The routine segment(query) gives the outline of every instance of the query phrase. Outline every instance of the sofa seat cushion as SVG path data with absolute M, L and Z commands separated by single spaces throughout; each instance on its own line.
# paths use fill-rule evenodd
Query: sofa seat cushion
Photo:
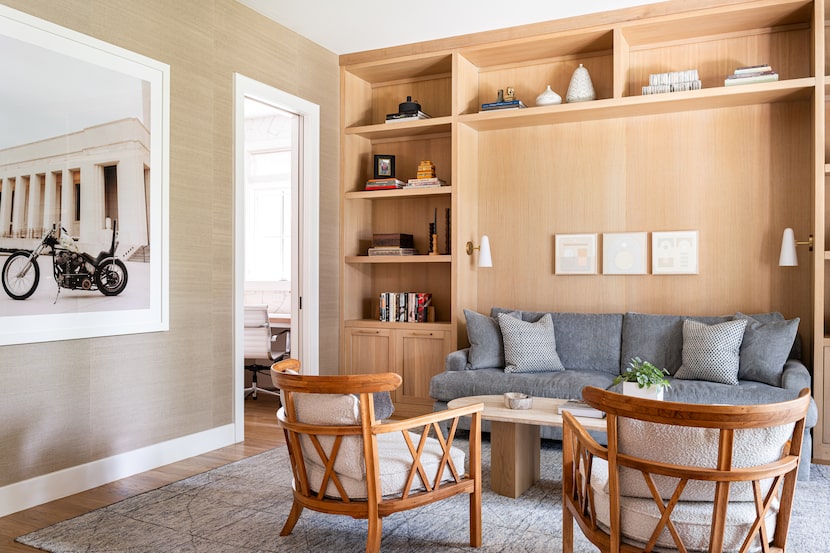
M 378 435 L 378 451 L 381 487 L 381 494 L 385 497 L 399 495 L 403 492 L 413 459 L 400 431 Z M 364 499 L 368 497 L 365 476 L 365 469 L 361 448 L 360 454 L 350 459 L 353 464 L 345 473 L 338 473 L 338 477 L 350 499 Z M 442 449 L 436 438 L 427 438 L 427 443 L 421 456 L 421 462 L 428 479 L 433 480 L 437 472 L 442 456 Z M 319 491 L 325 473 L 325 469 L 316 452 L 306 453 L 306 445 L 302 444 L 309 475 L 309 484 L 312 490 Z M 453 445 L 451 449 L 451 456 L 456 469 L 462 473 L 465 469 L 466 453 Z M 329 481 L 325 495 L 339 499 L 340 495 L 334 483 Z M 415 477 L 410 486 L 411 493 L 425 489 L 419 477 Z M 448 467 L 444 467 L 440 482 L 452 481 L 452 474 Z M 410 437 L 417 448 L 421 436 L 410 432 Z M 355 479 L 355 472 L 364 476 Z M 337 456 L 339 461 L 343 451 Z M 361 438 L 355 438 L 359 443 Z
M 707 501 L 679 501 L 672 514 L 672 521 L 688 551 L 707 551 L 711 529 L 712 503 Z M 661 516 L 657 506 L 653 499 L 622 496 L 620 501 L 621 525 L 624 542 L 641 547 L 648 541 Z M 727 513 L 723 551 L 728 552 L 738 551 L 756 517 L 754 501 L 730 501 Z M 605 460 L 595 458 L 592 466 L 591 483 L 594 494 L 597 519 L 604 530 L 608 531 L 610 517 L 608 479 L 608 467 Z M 764 519 L 768 535 L 773 535 L 779 505 L 775 502 Z M 675 549 L 675 544 L 668 530 L 664 529 L 657 541 L 657 547 Z M 761 548 L 757 536 L 750 551 L 759 551 Z
M 582 390 L 586 385 L 606 388 L 612 385 L 614 376 L 604 371 L 580 370 L 566 370 L 557 372 L 537 373 L 509 373 L 496 369 L 480 369 L 473 371 L 449 371 L 437 374 L 430 381 L 430 395 L 433 399 L 446 402 L 461 397 L 479 395 L 500 395 L 507 392 L 521 392 L 532 396 L 568 399 L 580 399 Z

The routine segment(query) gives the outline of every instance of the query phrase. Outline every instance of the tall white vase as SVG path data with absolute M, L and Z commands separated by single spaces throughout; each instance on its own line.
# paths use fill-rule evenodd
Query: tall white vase
M 570 103 L 575 102 L 595 100 L 596 95 L 590 75 L 584 65 L 580 63 L 578 68 L 576 68 L 571 79 L 568 90 L 566 94 L 566 102 Z
M 653 386 L 640 388 L 637 382 L 623 382 L 623 394 L 646 399 L 663 400 L 664 388 L 661 386 Z

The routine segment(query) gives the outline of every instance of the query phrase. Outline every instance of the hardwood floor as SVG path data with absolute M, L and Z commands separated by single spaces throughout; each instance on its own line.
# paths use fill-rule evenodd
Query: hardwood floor
M 275 413 L 279 403 L 276 396 L 261 393 L 256 401 L 245 400 L 245 441 L 237 444 L 152 470 L 39 506 L 0 518 L 0 553 L 30 553 L 38 550 L 13 542 L 16 537 L 53 524 L 182 479 L 262 452 L 284 444 L 283 433 L 276 424 Z

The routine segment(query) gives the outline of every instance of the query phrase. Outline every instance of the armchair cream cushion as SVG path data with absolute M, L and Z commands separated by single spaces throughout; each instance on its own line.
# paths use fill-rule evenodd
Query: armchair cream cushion
M 328 425 L 360 425 L 359 400 L 355 395 L 315 394 L 294 393 L 294 401 L 298 421 L 311 424 Z M 412 463 L 412 456 L 400 431 L 377 436 L 381 487 L 381 494 L 385 496 L 402 494 Z M 367 495 L 365 464 L 362 436 L 344 436 L 333 468 L 350 499 L 365 499 Z M 325 466 L 308 436 L 302 436 L 301 441 L 304 459 L 308 466 L 309 484 L 313 490 L 319 491 L 325 472 Z M 421 461 L 428 478 L 432 479 L 437 472 L 442 455 L 442 449 L 437 439 L 429 437 Z M 466 453 L 460 449 L 452 446 L 451 457 L 457 470 L 464 471 Z M 327 457 L 331 455 L 335 438 L 330 436 L 320 436 L 319 441 Z M 340 497 L 334 482 L 329 482 L 325 494 L 332 497 Z M 410 492 L 423 489 L 422 482 L 416 476 L 410 487 Z M 445 467 L 440 481 L 448 481 L 452 479 L 451 471 Z M 409 435 L 416 448 L 422 436 L 410 431 Z

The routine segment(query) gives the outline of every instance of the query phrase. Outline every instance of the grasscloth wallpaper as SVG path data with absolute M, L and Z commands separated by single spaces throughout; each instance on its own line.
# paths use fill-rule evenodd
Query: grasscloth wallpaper
M 232 0 L 0 0 L 5 5 L 171 65 L 170 138 L 170 332 L 0 347 L 0 487 L 45 474 L 231 423 L 233 403 L 232 315 L 233 279 L 233 75 L 234 71 L 321 105 L 320 220 L 320 372 L 337 373 L 337 240 L 338 97 L 339 73 L 336 55 Z

